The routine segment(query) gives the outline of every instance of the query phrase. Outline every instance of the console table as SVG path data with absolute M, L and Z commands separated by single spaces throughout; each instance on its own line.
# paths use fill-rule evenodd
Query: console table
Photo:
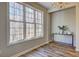
M 64 34 L 58 33 L 54 33 L 52 34 L 53 38 L 53 41 L 55 41 L 54 38 L 55 35 L 65 35 L 63 36 L 67 35 L 65 36 L 71 36 L 72 38 L 72 46 L 74 46 L 74 41 L 73 34 Z

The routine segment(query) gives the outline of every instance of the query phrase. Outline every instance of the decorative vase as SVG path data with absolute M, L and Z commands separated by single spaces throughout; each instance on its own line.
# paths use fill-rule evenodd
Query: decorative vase
M 64 30 L 62 30 L 62 34 L 64 34 Z

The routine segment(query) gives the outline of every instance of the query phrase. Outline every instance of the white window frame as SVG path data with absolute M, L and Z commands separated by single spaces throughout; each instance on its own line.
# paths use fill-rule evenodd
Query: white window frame
M 24 31 L 24 19 L 23 18 L 24 15 L 22 14 L 22 21 L 19 20 L 14 20 L 18 18 L 15 18 L 16 17 L 16 15 L 20 17 L 21 15 L 17 15 L 17 14 L 15 14 L 16 12 L 14 11 L 14 18 L 11 20 L 11 19 L 8 20 L 10 21 L 10 24 L 11 22 L 14 22 L 15 24 L 18 23 L 19 24 L 21 23 L 23 27 L 23 28 L 22 27 L 23 31 L 22 31 L 22 34 L 23 34 L 22 36 L 23 38 L 22 39 L 17 39 L 17 40 L 13 39 L 12 40 L 14 40 L 14 42 L 20 41 L 24 39 L 24 36 L 23 36 L 24 35 L 24 32 L 23 31 Z M 9 8 L 14 8 L 14 10 L 18 10 L 19 11 L 19 9 L 13 7 L 15 7 L 9 6 Z M 20 35 L 20 34 L 17 33 L 20 33 L 20 32 L 16 33 L 17 34 Z M 9 9 L 9 14 L 10 14 L 10 9 Z M 23 9 L 20 12 L 22 12 L 23 13 Z M 9 18 L 10 18 L 10 15 L 9 15 Z M 22 7 L 23 7 L 23 4 Z M 18 29 L 18 28 L 17 28 Z M 11 40 L 11 39 L 10 39 Z M 11 43 L 11 42 L 10 42 Z
M 43 15 L 43 19 L 42 19 L 43 23 L 42 26 L 43 28 L 42 31 L 43 31 L 43 35 L 42 36 L 36 37 L 36 23 L 34 23 L 34 29 L 35 29 L 35 31 L 34 31 L 34 38 L 31 38 L 31 39 L 25 39 L 26 33 L 25 33 L 26 32 L 26 25 L 25 25 L 26 23 L 24 22 L 24 28 L 23 29 L 24 29 L 24 31 L 23 30 L 24 34 L 23 35 L 24 35 L 24 39 L 19 41 L 13 42 L 12 43 L 9 43 L 9 45 L 13 45 L 13 44 L 16 44 L 21 42 L 23 42 L 28 40 L 33 40 L 33 39 L 43 38 L 44 37 L 44 13 L 42 14 Z M 39 9 L 37 9 L 27 4 L 21 3 L 23 5 L 23 12 L 24 12 L 24 16 L 23 17 L 24 17 L 24 21 L 25 21 L 25 7 L 29 7 L 32 8 L 34 10 L 34 13 L 35 13 L 35 11 L 39 10 Z M 9 10 L 9 3 L 8 3 L 8 10 Z M 34 14 L 34 19 L 35 19 L 35 14 Z M 8 17 L 9 17 L 9 13 L 8 13 Z M 10 24 L 9 24 L 9 28 L 10 28 Z M 10 29 L 9 29 L 9 33 L 10 33 Z M 10 20 L 9 20 L 9 23 L 10 23 Z M 9 35 L 9 38 L 10 38 L 10 35 Z M 10 39 L 9 40 L 10 41 Z M 41 10 L 40 10 L 41 11 Z M 42 11 L 43 12 L 43 11 Z

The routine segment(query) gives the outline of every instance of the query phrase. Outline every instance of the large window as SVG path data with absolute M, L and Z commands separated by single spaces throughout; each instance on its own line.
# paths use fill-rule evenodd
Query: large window
M 43 12 L 37 9 L 29 7 L 26 5 L 26 6 L 20 3 L 16 3 L 12 2 L 13 3 L 9 3 L 9 12 L 10 26 L 10 43 L 13 43 L 25 40 L 33 39 L 36 38 L 43 37 Z
M 23 40 L 23 26 L 24 28 L 23 23 L 23 6 L 21 4 L 15 3 L 9 3 L 9 8 L 10 22 L 10 42 L 14 42 L 19 40 Z

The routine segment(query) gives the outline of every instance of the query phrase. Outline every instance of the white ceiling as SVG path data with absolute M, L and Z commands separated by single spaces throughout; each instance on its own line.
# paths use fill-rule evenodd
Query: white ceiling
M 47 9 L 51 8 L 52 4 L 52 2 L 38 2 L 38 4 L 39 4 L 46 8 Z
M 48 12 L 52 12 L 64 9 L 72 7 L 76 5 L 76 1 L 75 3 L 71 2 L 68 2 L 66 3 L 64 8 L 56 8 L 53 6 L 54 2 L 36 2 L 39 4 L 49 10 L 48 11 Z M 59 6 L 59 5 L 58 4 L 58 6 Z

